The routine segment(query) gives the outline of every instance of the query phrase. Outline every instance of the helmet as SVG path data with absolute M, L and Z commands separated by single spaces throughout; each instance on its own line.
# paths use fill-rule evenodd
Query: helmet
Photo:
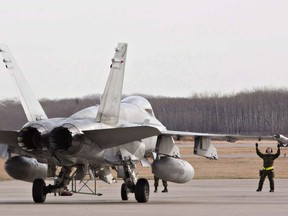
M 272 154 L 273 153 L 273 149 L 270 147 L 269 146 L 266 150 L 267 155 L 268 154 Z

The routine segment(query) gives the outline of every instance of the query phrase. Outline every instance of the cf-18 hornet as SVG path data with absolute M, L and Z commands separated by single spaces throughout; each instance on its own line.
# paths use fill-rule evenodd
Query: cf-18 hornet
M 48 118 L 46 114 L 30 87 L 7 45 L 0 45 L 0 50 L 5 66 L 15 82 L 20 94 L 20 100 L 28 121 L 20 130 L 10 131 L 0 130 L 0 156 L 8 158 L 5 164 L 5 171 L 15 179 L 32 182 L 32 196 L 35 203 L 41 203 L 45 202 L 47 194 L 53 193 L 66 194 L 70 192 L 67 188 L 72 179 L 81 180 L 88 174 L 93 179 L 98 178 L 108 183 L 113 183 L 115 178 L 110 170 L 115 170 L 118 178 L 122 178 L 124 182 L 121 187 L 121 200 L 128 200 L 130 194 L 134 193 L 136 200 L 141 203 L 149 200 L 149 184 L 146 178 L 138 178 L 135 165 L 150 166 L 154 175 L 164 180 L 177 183 L 186 183 L 194 177 L 194 170 L 190 163 L 181 159 L 178 147 L 175 144 L 174 137 L 194 137 L 194 154 L 213 159 L 218 159 L 217 151 L 211 143 L 211 139 L 220 139 L 232 142 L 241 139 L 274 139 L 286 143 L 288 139 L 282 135 L 261 137 L 221 134 L 198 133 L 167 130 L 163 124 L 155 117 L 151 104 L 145 98 L 138 96 L 128 96 L 122 100 L 122 90 L 127 51 L 127 43 L 118 43 L 111 63 L 109 76 L 99 105 L 92 106 L 79 111 L 67 118 Z M 45 179 L 54 178 L 54 184 L 46 185 Z

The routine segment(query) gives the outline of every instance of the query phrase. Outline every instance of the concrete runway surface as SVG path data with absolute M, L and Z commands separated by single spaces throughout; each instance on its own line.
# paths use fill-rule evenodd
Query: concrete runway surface
M 238 180 L 194 180 L 185 184 L 179 184 L 169 183 L 168 189 L 170 193 L 161 193 L 162 185 L 160 180 L 160 192 L 154 193 L 153 181 L 150 181 L 150 199 L 148 203 L 141 204 L 136 202 L 134 198 L 134 194 L 131 194 L 129 201 L 121 201 L 120 192 L 122 181 L 109 185 L 97 180 L 97 193 L 104 193 L 100 196 L 76 194 L 70 197 L 62 197 L 51 194 L 47 195 L 45 204 L 35 204 L 32 199 L 31 190 L 32 184 L 19 181 L 4 181 L 0 182 L 0 215 L 7 216 L 14 215 L 28 216 L 57 215 L 81 216 L 92 215 L 113 215 L 117 216 L 128 215 L 152 215 L 171 215 L 175 216 L 186 215 L 193 215 L 197 216 L 206 215 L 220 216 L 231 215 L 235 216 L 240 215 L 259 215 L 263 216 L 268 215 L 287 215 L 288 211 L 288 180 L 275 180 L 276 187 L 274 193 L 269 193 L 268 178 L 264 184 L 263 191 L 259 193 L 255 191 L 258 183 L 258 179 L 246 180 L 236 179 Z

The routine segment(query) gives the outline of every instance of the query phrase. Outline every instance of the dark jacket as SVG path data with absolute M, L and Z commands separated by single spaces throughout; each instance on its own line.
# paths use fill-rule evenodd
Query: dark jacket
M 280 149 L 279 146 L 276 154 L 264 154 L 259 151 L 258 147 L 256 147 L 256 151 L 257 155 L 263 159 L 263 167 L 265 168 L 272 167 L 273 165 L 274 160 L 279 157 L 280 153 Z

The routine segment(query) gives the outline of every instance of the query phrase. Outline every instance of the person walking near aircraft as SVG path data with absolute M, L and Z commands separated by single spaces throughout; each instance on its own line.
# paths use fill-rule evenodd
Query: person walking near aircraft
M 155 175 L 154 176 L 154 186 L 155 188 L 154 193 L 157 193 L 158 189 L 159 182 L 159 178 Z M 166 193 L 168 192 L 168 185 L 167 181 L 163 180 L 162 179 L 162 183 L 164 187 L 164 190 L 161 192 Z
M 259 149 L 258 148 L 258 143 L 255 144 L 256 148 L 256 152 L 259 157 L 263 159 L 263 168 L 264 169 L 260 170 L 259 176 L 260 174 L 260 178 L 258 187 L 256 191 L 259 192 L 261 192 L 265 178 L 266 178 L 267 175 L 270 183 L 270 191 L 268 192 L 274 192 L 274 176 L 273 163 L 275 159 L 279 157 L 280 153 L 280 144 L 276 145 L 278 149 L 276 154 L 271 154 L 273 153 L 273 149 L 270 147 L 269 146 L 266 150 L 266 154 L 261 153 Z

